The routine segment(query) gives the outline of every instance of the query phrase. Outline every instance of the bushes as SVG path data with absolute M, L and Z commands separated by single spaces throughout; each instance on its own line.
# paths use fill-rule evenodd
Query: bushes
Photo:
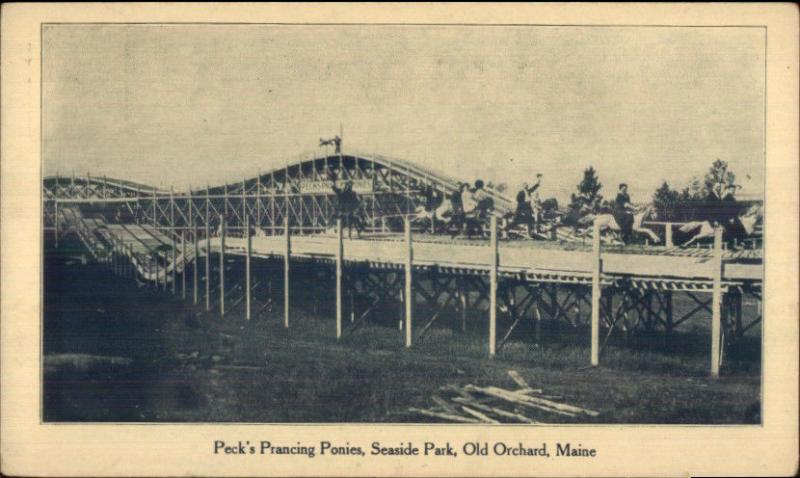
M 728 163 L 717 159 L 712 164 L 702 181 L 694 177 L 687 186 L 680 192 L 671 188 L 665 180 L 653 195 L 653 203 L 659 221 L 686 222 L 706 219 L 710 209 L 718 207 L 717 202 L 722 198 L 729 186 L 740 188 L 735 182 L 735 174 L 728 170 Z

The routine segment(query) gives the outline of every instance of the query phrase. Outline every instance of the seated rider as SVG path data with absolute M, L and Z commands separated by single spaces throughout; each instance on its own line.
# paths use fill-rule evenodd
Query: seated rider
M 463 200 L 467 186 L 465 183 L 459 183 L 459 188 L 457 191 L 453 191 L 450 196 L 451 210 L 452 215 L 451 216 L 450 225 L 453 229 L 451 232 L 451 237 L 454 237 L 461 232 L 465 220 L 464 205 Z
M 424 208 L 426 212 L 431 212 L 435 211 L 442 201 L 441 193 L 430 184 L 428 184 L 423 188 L 422 192 L 425 199 L 425 203 Z
M 461 192 L 461 200 L 463 211 L 465 215 L 471 215 L 474 213 L 478 203 L 477 202 L 476 194 L 478 191 L 478 184 L 482 188 L 484 183 L 480 180 L 476 180 L 476 186 L 474 189 L 470 189 L 468 184 L 462 185 Z
M 720 222 L 724 229 L 724 233 L 726 241 L 731 248 L 735 247 L 738 243 L 746 238 L 747 233 L 739 217 L 740 211 L 740 205 L 735 197 L 737 186 L 733 184 L 729 184 L 726 188 L 726 193 L 721 200 L 721 205 Z
M 346 181 L 344 189 L 338 188 L 334 178 L 332 188 L 337 197 L 338 213 L 338 217 L 342 219 L 348 230 L 348 238 L 352 238 L 352 227 L 355 225 L 359 239 L 361 233 L 365 228 L 357 212 L 360 205 L 360 201 L 356 193 L 352 189 L 352 181 Z
M 628 243 L 632 234 L 633 221 L 634 221 L 633 213 L 634 209 L 627 191 L 628 191 L 628 185 L 622 182 L 619 186 L 619 191 L 614 203 L 613 215 L 622 232 L 622 239 L 624 243 Z

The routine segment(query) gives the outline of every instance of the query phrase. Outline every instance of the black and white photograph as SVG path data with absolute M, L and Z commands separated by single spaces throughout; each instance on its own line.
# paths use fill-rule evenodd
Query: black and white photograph
M 757 27 L 726 28 L 541 26 L 52 24 L 42 26 L 42 145 L 44 214 L 43 421 L 182 422 L 282 422 L 760 424 L 765 135 L 765 29 Z
M 678 476 L 750 473 L 789 474 L 797 467 L 798 291 L 798 11 L 789 5 L 455 4 L 160 4 L 4 6 L 2 18 L 1 293 L 0 473 L 18 476 Z

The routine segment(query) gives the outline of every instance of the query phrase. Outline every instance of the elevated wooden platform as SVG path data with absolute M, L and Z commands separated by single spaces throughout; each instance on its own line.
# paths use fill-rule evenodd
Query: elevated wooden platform
M 461 311 L 467 310 L 464 282 L 474 282 L 474 306 L 485 296 L 489 315 L 489 356 L 494 356 L 532 305 L 548 307 L 554 321 L 587 301 L 591 310 L 591 365 L 599 364 L 601 324 L 607 326 L 609 335 L 618 321 L 634 308 L 640 320 L 662 320 L 670 328 L 703 309 L 712 314 L 711 376 L 718 376 L 721 359 L 721 331 L 724 316 L 742 332 L 761 320 L 760 314 L 748 327 L 741 322 L 741 298 L 746 292 L 759 298 L 764 269 L 760 258 L 722 249 L 722 229 L 715 230 L 714 250 L 700 249 L 689 254 L 662 247 L 600 245 L 599 227 L 595 226 L 591 244 L 499 239 L 496 219 L 492 218 L 490 239 L 465 239 L 412 233 L 409 219 L 404 220 L 405 234 L 378 233 L 355 239 L 345 239 L 341 233 L 294 236 L 286 225 L 282 235 L 241 237 L 242 232 L 250 230 L 249 225 L 231 230 L 221 218 L 217 236 L 210 235 L 210 228 L 158 227 L 146 224 L 109 224 L 103 219 L 84 217 L 75 209 L 65 208 L 66 230 L 74 230 L 95 258 L 108 264 L 116 273 L 149 281 L 157 288 L 172 284 L 173 295 L 177 293 L 177 274 L 181 273 L 181 295 L 186 298 L 187 268 L 191 268 L 193 301 L 198 304 L 200 258 L 204 264 L 204 276 L 206 311 L 211 311 L 211 254 L 216 255 L 220 265 L 216 268 L 219 312 L 224 317 L 226 300 L 239 290 L 245 295 L 232 301 L 231 307 L 245 303 L 245 318 L 252 319 L 251 294 L 261 281 L 253 281 L 250 261 L 254 258 L 280 258 L 283 263 L 284 325 L 289 326 L 290 263 L 297 260 L 316 261 L 335 266 L 336 338 L 343 337 L 343 265 L 368 264 L 370 270 L 358 269 L 360 277 L 380 273 L 380 269 L 393 269 L 392 284 L 364 277 L 362 282 L 380 288 L 372 305 L 360 314 L 363 319 L 376 304 L 398 290 L 398 276 L 404 283 L 398 299 L 405 305 L 404 323 L 405 347 L 412 346 L 414 295 L 422 295 L 437 311 L 419 333 L 424 334 L 451 300 L 462 300 Z M 677 321 L 672 321 L 671 292 L 685 292 L 698 306 Z M 232 280 L 240 283 L 226 292 L 227 258 L 233 255 L 243 256 L 245 277 Z M 499 343 L 496 326 L 500 300 L 514 321 Z M 447 285 L 455 280 L 455 290 L 442 292 L 438 274 L 411 274 L 412 269 L 445 272 Z M 543 287 L 565 288 L 565 299 L 559 300 L 557 290 L 549 292 L 552 304 L 546 304 Z M 510 287 L 521 287 L 526 294 L 516 303 Z M 708 300 L 699 299 L 693 293 L 711 293 Z M 620 294 L 620 303 L 615 309 L 613 294 Z M 423 285 L 427 279 L 433 289 L 427 291 Z M 437 297 L 447 296 L 442 305 Z M 271 299 L 258 310 L 271 305 Z
M 573 248 L 566 250 L 555 245 L 533 241 L 512 241 L 499 243 L 499 272 L 519 274 L 573 276 L 591 278 L 593 255 L 589 248 Z M 612 252 L 601 252 L 602 272 L 605 276 L 670 279 L 677 281 L 713 280 L 714 275 L 712 255 L 696 257 L 652 253 L 646 254 L 619 250 Z M 477 271 L 488 271 L 491 265 L 492 253 L 487 240 L 441 240 L 441 236 L 415 236 L 413 240 L 413 263 L 415 267 L 432 267 Z M 383 235 L 361 239 L 343 239 L 343 261 L 401 266 L 405 263 L 406 245 L 399 235 Z M 334 260 L 336 256 L 338 239 L 330 236 L 291 236 L 290 256 L 313 259 Z M 760 262 L 743 262 L 723 258 L 723 281 L 762 281 L 763 268 Z M 251 238 L 253 257 L 274 257 L 286 255 L 285 236 L 260 236 Z M 225 241 L 225 254 L 246 254 L 246 238 L 227 237 Z M 211 250 L 218 253 L 220 249 L 220 238 L 211 238 Z

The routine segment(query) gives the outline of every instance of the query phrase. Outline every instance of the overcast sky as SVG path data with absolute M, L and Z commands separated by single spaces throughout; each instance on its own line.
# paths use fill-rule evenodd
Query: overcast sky
M 45 174 L 93 173 L 179 189 L 239 180 L 318 152 L 318 138 L 334 136 L 343 124 L 345 151 L 371 152 L 407 159 L 463 179 L 482 179 L 508 183 L 511 189 L 543 172 L 543 196 L 566 199 L 590 164 L 598 170 L 607 197 L 621 180 L 629 183 L 634 202 L 647 200 L 663 179 L 682 187 L 694 176 L 702 176 L 714 159 L 728 160 L 747 194 L 763 194 L 764 142 L 764 30 L 759 28 L 646 28 L 389 26 L 49 25 L 43 31 L 43 153 Z

